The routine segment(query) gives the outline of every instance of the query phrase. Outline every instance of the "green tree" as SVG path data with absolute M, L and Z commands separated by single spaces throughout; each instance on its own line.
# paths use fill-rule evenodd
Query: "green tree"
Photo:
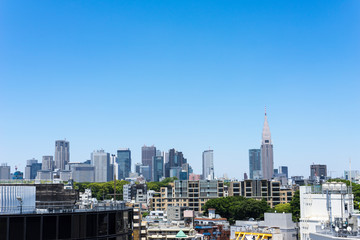
M 298 189 L 294 194 L 290 203 L 290 207 L 292 215 L 293 221 L 295 222 L 299 222 L 300 214 L 300 194 Z
M 288 213 L 292 213 L 291 204 L 289 203 L 285 203 L 283 204 L 277 204 L 275 207 L 275 211 L 279 213 L 284 213 L 282 212 Z

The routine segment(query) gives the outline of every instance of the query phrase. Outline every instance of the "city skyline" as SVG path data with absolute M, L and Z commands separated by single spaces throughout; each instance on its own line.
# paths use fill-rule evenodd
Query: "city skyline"
M 70 162 L 86 161 L 92 151 L 101 148 L 115 155 L 118 148 L 131 148 L 133 164 L 141 161 L 141 145 L 154 146 L 164 151 L 174 148 L 184 154 L 196 173 L 201 173 L 202 152 L 210 147 L 216 155 L 214 162 L 216 177 L 226 173 L 231 177 L 242 178 L 244 172 L 248 172 L 248 150 L 260 148 L 263 122 L 263 108 L 267 106 L 274 147 L 274 168 L 289 166 L 289 175 L 309 175 L 309 164 L 326 164 L 329 171 L 338 176 L 349 168 L 348 160 L 352 157 L 352 169 L 360 169 L 358 144 L 360 109 L 359 82 L 360 70 L 360 37 L 356 23 L 360 21 L 359 1 L 333 2 L 265 2 L 235 1 L 226 3 L 174 2 L 104 2 L 100 3 L 60 2 L 48 2 L 33 4 L 27 1 L 4 1 L 1 8 L 0 71 L 0 163 L 7 163 L 13 170 L 16 164 L 23 171 L 28 159 L 35 158 L 40 162 L 43 156 L 54 155 L 54 141 L 65 138 L 71 143 Z

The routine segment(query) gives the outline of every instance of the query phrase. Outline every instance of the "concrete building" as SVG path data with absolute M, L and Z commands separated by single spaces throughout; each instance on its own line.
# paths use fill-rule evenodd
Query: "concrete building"
M 292 199 L 293 193 L 294 195 L 294 190 L 290 188 L 282 188 L 280 181 L 271 181 L 263 179 L 264 180 L 254 180 L 234 181 L 230 183 L 229 196 L 243 196 L 247 198 L 252 198 L 260 200 L 265 199 L 271 207 L 273 207 L 278 204 L 283 203 L 289 203 Z
M 97 150 L 99 151 L 94 151 L 91 155 L 91 160 L 93 167 L 94 165 L 95 177 L 95 182 L 107 182 L 112 180 L 113 178 L 113 167 L 110 163 L 110 154 L 105 152 L 103 151 L 105 150 Z
M 261 160 L 262 178 L 265 179 L 269 180 L 272 178 L 274 170 L 273 148 L 271 137 L 270 129 L 268 123 L 266 111 L 265 112 L 265 117 L 263 130 L 262 134 L 261 155 Z
M 124 179 L 128 177 L 129 177 L 131 170 L 131 153 L 130 149 L 126 148 L 122 148 L 124 149 L 119 149 L 117 152 L 118 170 L 117 177 L 118 175 L 118 179 Z
M 52 181 L 53 179 L 53 172 L 49 170 L 39 170 L 37 173 L 36 179 L 42 181 Z
M 54 169 L 54 163 L 53 156 L 43 156 L 42 159 L 42 169 L 40 170 L 48 170 L 53 171 Z
M 198 212 L 202 212 L 204 204 L 210 199 L 216 198 L 224 196 L 224 181 L 213 180 L 185 181 L 176 180 L 169 186 L 160 188 L 160 192 L 154 194 L 150 201 L 150 209 L 153 211 L 166 211 L 169 206 L 178 206 L 187 207 L 191 210 Z
M 1 164 L 0 169 L 0 180 L 9 180 L 11 176 L 10 171 L 10 166 L 6 166 L 8 165 L 6 163 L 2 163 L 4 164 Z
M 261 169 L 261 150 L 259 149 L 249 149 L 249 171 L 250 179 L 261 179 L 262 174 Z
M 214 175 L 214 167 L 213 154 L 213 150 L 207 150 L 202 153 L 202 174 L 203 180 L 213 180 L 215 176 Z
M 70 170 L 72 174 L 72 179 L 76 182 L 95 182 L 95 166 L 91 165 L 92 164 L 80 163 L 70 163 L 66 166 L 68 166 L 68 170 Z
M 345 220 L 350 218 L 354 211 L 353 196 L 347 187 L 345 183 L 325 183 L 321 185 L 309 186 L 301 186 L 300 189 L 300 230 L 300 235 L 302 240 L 311 240 L 310 233 L 316 233 L 318 228 L 327 228 L 328 226 L 332 226 L 337 222 L 345 223 Z
M 123 186 L 123 200 L 126 202 L 145 203 L 147 203 L 147 185 L 145 184 L 127 184 Z
M 170 221 L 179 221 L 184 220 L 184 210 L 185 212 L 188 208 L 189 207 L 177 206 L 168 206 L 167 211 L 167 219 Z
M 69 163 L 70 159 L 69 142 L 65 140 L 58 140 L 56 141 L 55 142 L 55 168 L 62 170 L 66 169 L 65 168 L 65 165 Z

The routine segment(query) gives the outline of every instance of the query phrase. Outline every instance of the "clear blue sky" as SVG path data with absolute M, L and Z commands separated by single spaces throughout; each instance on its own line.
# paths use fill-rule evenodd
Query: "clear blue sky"
M 154 145 L 163 151 L 173 147 L 183 152 L 197 173 L 201 172 L 201 153 L 210 147 L 214 149 L 216 174 L 240 178 L 248 171 L 248 149 L 260 147 L 264 110 L 266 104 L 273 142 L 275 167 L 288 164 L 290 175 L 309 175 L 309 165 L 314 162 L 327 164 L 333 175 L 341 175 L 343 170 L 348 168 L 348 158 L 353 158 L 353 169 L 360 169 L 359 137 L 360 133 L 360 0 L 338 1 L 139 1 L 30 1 L 2 0 L 0 6 L 0 160 L 23 170 L 26 160 L 34 157 L 40 160 L 42 155 L 54 155 L 54 140 L 67 138 L 70 142 L 72 162 L 88 160 L 92 151 L 101 148 L 114 154 L 118 147 L 128 147 L 132 150 L 133 164 L 140 161 L 142 145 Z

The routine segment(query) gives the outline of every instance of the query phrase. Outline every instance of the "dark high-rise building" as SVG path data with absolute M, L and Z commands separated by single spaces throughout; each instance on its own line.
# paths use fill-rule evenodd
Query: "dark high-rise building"
M 259 149 L 249 149 L 249 171 L 250 179 L 260 179 L 262 174 L 261 169 L 261 150 Z
M 279 174 L 285 174 L 286 176 L 287 179 L 288 177 L 288 167 L 286 166 L 279 166 Z
M 65 168 L 65 165 L 69 163 L 70 159 L 69 144 L 69 142 L 64 140 L 57 140 L 55 143 L 55 168 L 62 170 L 66 169 Z
M 316 179 L 314 178 L 318 177 L 322 180 L 326 178 L 327 176 L 327 167 L 326 165 L 314 164 L 312 165 L 310 165 L 310 179 Z
M 262 173 L 262 178 L 265 179 L 269 180 L 273 177 L 274 171 L 274 166 L 273 168 L 274 163 L 273 156 L 273 147 L 271 139 L 271 135 L 268 123 L 266 111 L 265 112 L 265 117 L 263 130 L 262 134 L 261 155 L 261 159 L 262 167 L 261 165 Z
M 152 180 L 156 182 L 159 182 L 160 180 L 164 175 L 164 160 L 162 156 L 157 156 L 153 157 L 152 175 Z
M 175 176 L 179 178 L 179 174 L 181 170 L 182 165 L 187 162 L 186 158 L 183 157 L 183 153 L 182 152 L 178 152 L 174 149 L 170 149 L 169 152 L 169 162 L 165 164 L 165 177 L 171 177 Z
M 156 147 L 154 146 L 148 146 L 144 145 L 142 148 L 142 165 L 145 166 L 149 166 L 150 170 L 151 173 L 152 171 L 152 167 L 153 163 L 152 162 L 154 156 L 155 158 L 156 154 Z
M 119 168 L 118 173 L 118 179 L 124 179 L 128 177 L 131 171 L 131 153 L 130 149 L 126 148 L 124 149 L 120 149 L 117 151 L 117 155 L 118 167 Z
M 141 175 L 141 169 L 142 163 L 136 163 L 135 166 L 135 172 L 139 174 L 137 175 Z

